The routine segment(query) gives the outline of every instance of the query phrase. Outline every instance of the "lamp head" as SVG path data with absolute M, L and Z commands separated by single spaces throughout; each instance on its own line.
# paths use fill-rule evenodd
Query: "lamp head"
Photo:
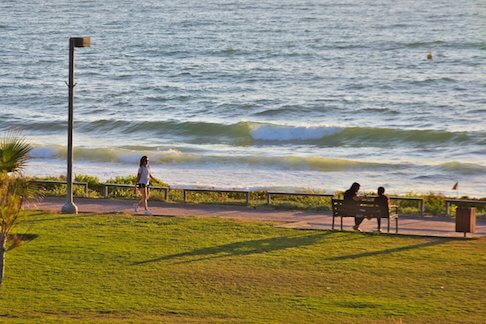
M 70 40 L 72 43 L 74 47 L 90 47 L 91 40 L 90 37 L 74 37 L 70 38 Z

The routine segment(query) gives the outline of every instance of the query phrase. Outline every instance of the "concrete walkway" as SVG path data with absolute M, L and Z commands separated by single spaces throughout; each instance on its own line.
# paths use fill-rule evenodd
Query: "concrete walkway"
M 289 228 L 330 230 L 332 223 L 332 216 L 331 212 L 323 213 L 289 210 L 276 210 L 269 208 L 258 208 L 239 206 L 180 204 L 149 201 L 150 209 L 155 216 L 202 217 L 218 217 L 248 220 L 272 221 L 280 223 L 278 226 Z M 404 235 L 436 236 L 441 237 L 463 237 L 464 233 L 455 233 L 455 219 L 444 217 L 420 217 L 402 216 L 399 220 L 399 234 Z M 80 213 L 112 213 L 135 214 L 133 208 L 134 200 L 94 199 L 75 198 Z M 35 205 L 25 206 L 25 208 L 58 213 L 66 200 L 62 197 L 48 197 Z M 486 220 L 477 220 L 476 233 L 467 234 L 467 237 L 486 237 Z M 373 232 L 377 229 L 376 219 L 363 221 L 362 228 L 363 232 Z M 344 218 L 344 230 L 351 231 L 354 224 L 353 218 Z M 386 231 L 387 221 L 386 219 L 382 221 L 382 230 Z M 336 218 L 336 229 L 339 229 L 340 220 Z M 394 233 L 395 228 L 392 221 L 390 233 Z M 143 211 L 136 214 L 143 217 Z

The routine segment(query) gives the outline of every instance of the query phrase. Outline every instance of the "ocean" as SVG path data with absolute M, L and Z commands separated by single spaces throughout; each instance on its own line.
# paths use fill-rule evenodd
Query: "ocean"
M 68 46 L 69 37 L 91 36 L 91 48 L 76 48 L 75 128 L 74 133 L 75 156 L 74 173 L 98 176 L 102 180 L 136 173 L 140 156 L 148 154 L 154 175 L 176 187 L 198 187 L 333 191 L 346 189 L 357 180 L 365 192 L 384 185 L 389 193 L 442 193 L 455 196 L 485 197 L 486 191 L 486 2 L 482 0 L 393 1 L 265 0 L 218 1 L 108 0 L 75 1 L 59 0 L 36 0 L 18 1 L 0 0 L 0 135 L 19 129 L 34 148 L 24 174 L 39 176 L 66 174 Z M 457 181 L 459 190 L 451 190 Z

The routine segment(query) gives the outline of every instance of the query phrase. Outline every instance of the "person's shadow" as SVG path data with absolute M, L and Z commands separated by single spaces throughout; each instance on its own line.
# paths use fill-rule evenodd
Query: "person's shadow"
M 325 258 L 325 260 L 340 261 L 350 259 L 356 259 L 365 257 L 369 257 L 389 254 L 401 252 L 438 245 L 444 244 L 450 241 L 455 240 L 454 238 L 436 238 L 429 241 L 424 242 L 410 245 L 374 251 L 370 251 L 356 254 L 336 256 L 334 257 Z
M 218 246 L 198 249 L 192 251 L 169 255 L 143 261 L 131 263 L 134 265 L 140 265 L 169 260 L 175 260 L 180 259 L 179 263 L 185 263 L 234 256 L 244 256 L 254 254 L 263 253 L 291 248 L 313 245 L 326 236 L 331 234 L 331 232 L 320 232 L 320 234 L 292 236 L 286 236 L 255 240 L 236 242 Z

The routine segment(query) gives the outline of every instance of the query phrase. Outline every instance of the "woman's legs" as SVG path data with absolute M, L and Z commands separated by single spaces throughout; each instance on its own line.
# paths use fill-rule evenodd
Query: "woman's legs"
M 149 187 L 146 187 L 145 190 L 145 196 L 144 205 L 145 211 L 148 211 L 148 207 L 149 191 Z
M 138 206 L 143 206 L 145 210 L 148 210 L 148 202 L 147 204 L 148 196 L 148 188 L 146 187 L 140 187 L 139 190 L 142 196 L 138 203 Z

